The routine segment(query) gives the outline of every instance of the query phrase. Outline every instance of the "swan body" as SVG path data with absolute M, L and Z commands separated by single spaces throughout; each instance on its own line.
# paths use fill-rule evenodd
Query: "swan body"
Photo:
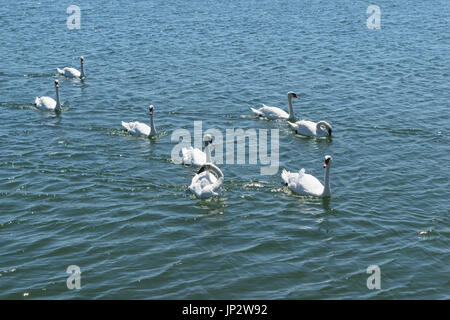
M 211 135 L 207 134 L 204 138 L 205 150 L 204 152 L 197 148 L 193 148 L 192 146 L 186 148 L 182 148 L 181 153 L 182 151 L 182 163 L 188 165 L 201 166 L 209 162 L 211 162 L 210 157 L 210 148 L 212 145 L 212 139 Z
M 283 119 L 288 120 L 294 119 L 294 115 L 292 103 L 292 98 L 298 98 L 298 97 L 294 92 L 290 91 L 288 94 L 289 113 L 288 113 L 280 108 L 268 106 L 263 104 L 262 108 L 257 109 L 251 108 L 252 112 L 259 117 L 265 118 L 271 120 Z
M 68 67 L 62 68 L 64 69 L 57 68 L 57 71 L 60 75 L 72 78 L 85 78 L 84 69 L 84 57 L 80 57 L 80 61 L 81 65 L 80 67 L 81 71 L 77 70 L 76 68 Z
M 59 84 L 58 80 L 55 80 L 56 97 L 56 101 L 52 98 L 47 96 L 37 97 L 35 99 L 34 105 L 38 108 L 45 111 L 60 111 L 61 107 L 59 97 Z
M 325 179 L 325 186 L 315 177 L 309 174 L 305 174 L 305 169 L 302 168 L 299 172 L 290 172 L 283 169 L 281 176 L 286 185 L 294 192 L 300 195 L 319 197 L 323 197 L 330 196 L 331 192 L 330 187 L 329 172 L 332 159 L 330 155 L 325 156 L 324 168 L 326 168 Z
M 122 121 L 121 123 L 124 128 L 130 133 L 134 135 L 152 136 L 156 135 L 156 129 L 154 125 L 153 114 L 154 106 L 150 104 L 149 108 L 150 122 L 151 126 L 148 126 L 147 124 L 139 122 L 126 122 Z
M 219 196 L 221 192 L 221 185 L 223 184 L 224 176 L 222 172 L 218 167 L 211 163 L 206 163 L 208 164 L 203 165 L 197 173 L 193 178 L 189 187 L 189 190 L 193 193 L 199 198 L 206 198 L 215 196 Z
M 297 134 L 305 136 L 320 137 L 326 137 L 332 135 L 332 126 L 328 122 L 322 121 L 317 123 L 310 121 L 305 120 L 301 120 L 294 123 L 288 122 L 289 125 L 294 129 Z

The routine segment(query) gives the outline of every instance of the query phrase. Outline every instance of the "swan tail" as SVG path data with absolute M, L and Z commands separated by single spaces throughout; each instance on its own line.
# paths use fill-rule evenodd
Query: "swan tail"
M 250 106 L 251 111 L 255 114 L 259 116 L 263 114 L 262 112 L 258 110 L 251 107 Z
M 284 169 L 283 168 L 281 175 L 282 178 L 285 183 L 288 184 L 289 182 L 289 172 Z
M 62 75 L 64 75 L 64 70 L 59 68 L 57 68 L 57 72 Z
M 182 163 L 185 164 L 192 164 L 192 155 L 190 151 L 189 153 L 189 149 L 184 147 L 184 148 L 181 149 L 182 157 Z
M 123 127 L 127 130 L 129 131 L 131 130 L 130 125 L 129 123 L 123 121 L 121 122 L 122 126 Z

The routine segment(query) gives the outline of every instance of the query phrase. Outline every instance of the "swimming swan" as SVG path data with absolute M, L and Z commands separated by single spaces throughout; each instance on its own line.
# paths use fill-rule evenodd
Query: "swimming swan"
M 210 134 L 206 134 L 204 138 L 205 151 L 204 152 L 197 148 L 193 148 L 192 146 L 186 148 L 182 148 L 181 153 L 182 151 L 182 163 L 184 164 L 197 166 L 201 166 L 206 163 L 211 162 L 210 148 L 212 143 L 212 138 Z
M 326 154 L 325 161 L 323 167 L 326 168 L 325 179 L 325 187 L 320 183 L 318 179 L 311 175 L 305 173 L 305 169 L 302 168 L 298 173 L 289 172 L 284 169 L 281 174 L 282 179 L 289 188 L 296 193 L 301 195 L 321 197 L 326 197 L 331 195 L 330 184 L 330 177 L 329 179 L 332 157 Z
M 154 106 L 150 104 L 149 108 L 150 122 L 150 127 L 146 124 L 139 122 L 121 122 L 122 126 L 130 133 L 134 135 L 154 136 L 157 133 L 155 128 L 153 116 Z
M 263 104 L 263 107 L 259 109 L 250 108 L 254 113 L 256 115 L 259 117 L 266 118 L 270 120 L 282 119 L 293 120 L 294 118 L 294 113 L 292 103 L 292 98 L 298 98 L 297 94 L 291 91 L 287 94 L 288 98 L 289 110 L 289 114 L 285 112 L 285 111 L 277 107 L 275 107 L 267 106 Z
M 42 110 L 49 111 L 61 111 L 61 108 L 59 96 L 59 81 L 55 79 L 54 83 L 56 91 L 56 101 L 52 98 L 47 96 L 37 97 L 35 99 L 34 105 L 38 108 Z
M 188 189 L 195 194 L 199 198 L 206 198 L 220 195 L 221 191 L 221 187 L 223 183 L 224 177 L 223 173 L 218 167 L 211 163 L 204 164 L 193 178 L 191 183 Z
M 57 67 L 57 72 L 61 75 L 72 78 L 85 78 L 84 67 L 84 57 L 82 56 L 80 57 L 80 61 L 81 67 L 80 65 L 81 72 L 74 68 L 70 67 L 66 67 L 62 69 L 58 68 Z
M 296 134 L 306 136 L 321 137 L 332 136 L 332 127 L 329 123 L 325 121 L 321 121 L 317 123 L 310 121 L 305 120 L 301 120 L 294 123 L 288 122 L 289 125 L 295 130 Z

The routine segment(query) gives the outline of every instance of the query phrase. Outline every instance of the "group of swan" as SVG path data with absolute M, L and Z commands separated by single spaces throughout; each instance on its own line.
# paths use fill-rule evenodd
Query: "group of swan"
M 212 136 L 207 133 L 204 138 L 205 151 L 201 151 L 200 149 L 190 147 L 186 148 L 182 148 L 182 163 L 187 165 L 202 166 L 193 178 L 189 187 L 189 190 L 199 198 L 206 198 L 220 195 L 224 177 L 222 171 L 215 165 L 211 161 Z M 153 116 L 154 106 L 150 104 L 149 108 L 150 122 L 150 126 L 140 122 L 122 122 L 122 126 L 130 133 L 134 135 L 152 136 L 156 135 L 156 131 Z
M 46 96 L 36 97 L 35 100 L 34 105 L 41 110 L 50 111 L 61 112 L 61 106 L 59 96 L 59 81 L 55 79 L 54 83 L 56 91 L 56 102 L 53 98 Z M 58 74 L 66 77 L 83 79 L 85 78 L 84 67 L 84 58 L 82 55 L 80 58 L 81 68 L 81 72 L 74 68 L 70 67 L 66 67 L 62 69 L 58 68 L 57 69 Z
M 274 120 L 280 119 L 287 120 L 290 127 L 295 130 L 295 134 L 312 137 L 332 137 L 332 127 L 327 121 L 320 121 L 316 123 L 311 121 L 301 120 L 293 123 L 290 121 L 295 119 L 292 102 L 292 98 L 298 98 L 297 94 L 291 91 L 287 95 L 288 99 L 289 113 L 277 107 L 272 107 L 264 105 L 259 109 L 249 108 L 259 117 Z M 330 169 L 332 160 L 332 156 L 326 155 L 323 167 L 326 168 L 324 182 L 325 186 L 321 184 L 319 180 L 313 176 L 305 173 L 305 169 L 303 168 L 298 172 L 290 172 L 283 169 L 281 176 L 286 186 L 294 192 L 300 195 L 323 197 L 330 196 L 331 192 L 330 185 Z
M 328 122 L 324 121 L 320 121 L 317 123 L 311 121 L 303 120 L 298 121 L 293 123 L 289 121 L 296 119 L 295 118 L 293 109 L 292 98 L 298 98 L 297 94 L 291 91 L 287 95 L 288 99 L 289 113 L 286 112 L 280 108 L 276 107 L 272 107 L 265 105 L 259 109 L 250 108 L 256 116 L 270 120 L 277 120 L 279 119 L 288 120 L 288 124 L 295 130 L 296 134 L 305 136 L 320 137 L 332 136 L 332 126 Z
M 182 148 L 182 163 L 201 167 L 192 180 L 188 189 L 199 198 L 206 198 L 220 195 L 222 185 L 224 180 L 224 176 L 221 170 L 211 162 L 211 149 L 213 145 L 211 135 L 207 134 L 204 138 L 205 152 L 193 147 Z M 283 169 L 281 176 L 286 186 L 296 193 L 303 195 L 322 197 L 330 196 L 330 170 L 332 159 L 328 154 L 325 158 L 324 167 L 326 170 L 324 184 L 323 186 L 319 180 L 310 174 L 306 174 L 303 168 L 298 172 L 290 172 Z M 328 122 L 322 121 L 316 123 L 311 121 L 301 120 L 294 123 L 288 121 L 288 124 L 295 130 L 296 134 L 307 136 L 319 137 L 332 136 L 332 127 Z M 292 98 L 298 98 L 297 94 L 291 91 L 288 94 L 289 114 L 277 107 L 273 107 L 264 105 L 259 109 L 250 108 L 257 116 L 271 120 L 283 119 L 286 120 L 295 120 L 292 103 Z M 150 122 L 150 126 L 144 123 L 138 122 L 126 122 L 122 121 L 122 126 L 130 133 L 134 135 L 141 135 L 149 137 L 157 134 L 154 122 L 154 106 L 150 104 L 149 108 Z M 56 101 L 49 96 L 36 97 L 34 105 L 41 110 L 54 111 L 61 111 L 61 106 L 59 96 L 59 81 L 55 79 Z M 61 69 L 57 68 L 59 74 L 67 77 L 85 79 L 84 66 L 84 58 L 80 56 L 81 68 L 81 72 L 74 68 L 65 68 Z

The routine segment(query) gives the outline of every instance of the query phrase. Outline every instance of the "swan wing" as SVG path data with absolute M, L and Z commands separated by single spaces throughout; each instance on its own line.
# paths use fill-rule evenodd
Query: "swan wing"
M 187 148 L 182 148 L 181 153 L 182 151 L 182 163 L 191 165 L 200 166 L 206 163 L 206 154 L 197 148 L 194 148 L 191 146 Z
M 297 122 L 293 123 L 288 121 L 289 122 L 287 122 L 292 129 L 297 130 L 297 129 L 299 125 L 299 123 Z
M 298 173 L 294 173 L 283 170 L 282 175 L 283 180 L 287 183 L 289 188 L 293 191 L 301 195 L 320 196 L 323 192 L 324 187 L 318 179 L 311 175 L 305 173 L 305 169 L 301 169 Z
M 35 104 L 37 108 L 44 110 L 54 110 L 56 107 L 56 102 L 53 98 L 45 96 L 41 97 L 36 97 L 35 100 Z
M 304 120 L 302 120 L 297 122 L 297 129 L 296 127 L 297 134 L 308 136 L 316 136 L 316 129 L 317 123 L 310 121 Z
M 196 174 L 192 180 L 191 184 L 189 187 L 190 191 L 194 193 L 198 198 L 205 198 L 213 196 L 216 196 L 220 194 L 220 190 L 216 190 L 222 185 L 223 179 L 222 177 L 217 179 L 215 175 L 208 171 L 203 171 L 202 173 Z
M 81 76 L 81 72 L 74 68 L 68 67 L 61 69 L 57 68 L 58 73 L 67 77 L 79 77 Z
M 149 126 L 143 123 L 139 122 L 123 122 L 122 120 L 122 126 L 130 133 L 134 135 L 142 135 L 149 136 L 150 132 L 151 131 Z
M 287 119 L 289 118 L 289 114 L 283 110 L 277 107 L 275 107 L 267 106 L 263 104 L 263 107 L 257 110 L 252 108 L 252 109 L 256 114 L 255 110 L 256 111 L 258 115 L 266 118 L 271 120 L 280 119 Z

